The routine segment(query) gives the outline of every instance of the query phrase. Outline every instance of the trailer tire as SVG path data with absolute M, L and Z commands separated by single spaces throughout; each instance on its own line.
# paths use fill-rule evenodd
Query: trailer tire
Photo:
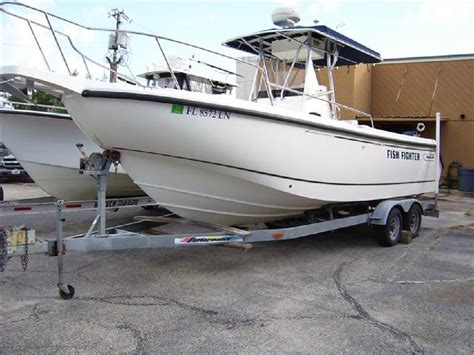
M 422 217 L 423 212 L 422 211 L 421 207 L 416 203 L 411 206 L 409 210 L 405 216 L 403 226 L 403 230 L 405 230 L 410 231 L 413 237 L 414 238 L 418 236 L 420 230 Z
M 388 215 L 387 220 L 385 225 L 376 226 L 377 240 L 379 244 L 383 246 L 388 247 L 392 246 L 396 244 L 400 241 L 403 224 L 403 217 L 401 211 L 396 207 L 391 209 Z

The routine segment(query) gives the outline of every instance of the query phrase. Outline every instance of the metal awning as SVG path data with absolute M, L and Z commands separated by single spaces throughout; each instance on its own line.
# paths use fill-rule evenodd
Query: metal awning
M 337 65 L 352 65 L 360 63 L 377 63 L 383 61 L 379 53 L 325 26 L 297 26 L 289 28 L 285 28 L 271 29 L 231 39 L 223 43 L 223 45 L 232 48 L 246 52 L 254 55 L 258 55 L 260 50 L 260 44 L 263 52 L 267 57 L 272 57 L 272 43 L 290 38 L 298 41 L 299 38 L 303 38 L 310 34 L 312 38 L 318 42 L 317 46 L 323 51 L 330 51 L 331 42 L 337 45 L 339 54 L 338 58 Z M 326 53 L 323 58 L 318 58 L 313 61 L 316 66 L 327 66 Z

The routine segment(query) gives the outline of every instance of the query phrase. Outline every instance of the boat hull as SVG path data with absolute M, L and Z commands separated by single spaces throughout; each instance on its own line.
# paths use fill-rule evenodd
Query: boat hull
M 378 200 L 435 191 L 435 174 L 434 147 L 431 141 L 402 137 L 399 142 L 396 135 L 382 131 L 352 127 L 348 124 L 326 120 L 321 124 L 313 124 L 295 117 L 287 120 L 272 116 L 272 108 L 265 114 L 251 103 L 237 105 L 204 102 L 205 98 L 196 93 L 194 104 L 178 95 L 188 95 L 192 98 L 194 93 L 177 92 L 177 97 L 150 97 L 143 99 L 139 96 L 120 95 L 120 99 L 85 95 L 68 95 L 64 97 L 64 103 L 85 133 L 104 147 L 120 151 L 123 165 L 135 182 L 150 196 L 162 205 L 182 216 L 196 220 L 226 224 L 237 224 L 279 219 L 332 203 Z M 289 113 L 282 109 L 280 116 Z
M 87 153 L 103 151 L 100 147 L 85 136 L 68 115 L 63 115 L 30 111 L 14 110 L 0 110 L 0 120 L 2 135 L 2 141 L 17 159 L 36 184 L 49 194 L 59 199 L 70 200 L 76 200 L 95 199 L 97 195 L 96 188 L 96 180 L 91 176 L 78 174 L 78 170 L 80 154 L 74 144 L 82 143 Z M 108 197 L 122 197 L 143 195 L 143 192 L 124 171 L 121 167 L 117 173 L 111 173 L 108 179 L 107 193 Z

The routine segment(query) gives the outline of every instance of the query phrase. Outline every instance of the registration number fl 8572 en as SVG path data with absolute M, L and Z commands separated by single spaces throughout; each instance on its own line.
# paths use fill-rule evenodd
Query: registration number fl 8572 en
M 231 120 L 231 112 L 216 109 L 208 108 L 204 108 L 192 106 L 188 106 L 176 104 L 173 104 L 171 108 L 171 112 L 176 114 L 180 114 L 194 117 L 199 118 L 215 119 L 226 120 Z

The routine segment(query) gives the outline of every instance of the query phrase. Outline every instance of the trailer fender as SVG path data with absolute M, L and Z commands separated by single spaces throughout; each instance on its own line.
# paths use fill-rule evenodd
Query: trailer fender
M 395 207 L 400 208 L 403 213 L 406 214 L 414 204 L 419 204 L 423 211 L 424 211 L 423 207 L 418 200 L 414 199 L 405 199 L 401 200 L 387 200 L 380 202 L 372 213 L 369 219 L 369 223 L 373 225 L 385 225 L 387 221 L 388 216 L 391 210 Z

